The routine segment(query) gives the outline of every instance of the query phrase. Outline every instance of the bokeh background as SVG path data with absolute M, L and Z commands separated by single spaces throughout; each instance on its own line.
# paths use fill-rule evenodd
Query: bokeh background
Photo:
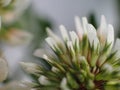
M 23 10 L 21 15 L 11 24 L 5 24 L 5 26 L 13 27 L 22 28 L 23 32 L 24 30 L 29 33 L 30 33 L 32 38 L 31 38 L 29 43 L 25 43 L 17 45 L 14 45 L 9 42 L 10 41 L 1 42 L 0 47 L 2 48 L 4 55 L 6 58 L 8 62 L 9 66 L 9 74 L 8 78 L 6 82 L 10 82 L 16 80 L 28 79 L 28 76 L 27 79 L 19 64 L 20 61 L 27 61 L 36 62 L 41 64 L 42 60 L 41 62 L 40 59 L 33 56 L 33 52 L 38 48 L 43 47 L 45 48 L 44 39 L 46 37 L 46 33 L 45 28 L 47 27 L 51 27 L 56 34 L 57 32 L 59 36 L 59 29 L 58 29 L 61 24 L 65 25 L 68 30 L 75 30 L 74 19 L 75 16 L 84 17 L 84 16 L 88 18 L 89 22 L 93 24 L 96 28 L 97 26 L 98 28 L 100 20 L 102 14 L 103 15 L 106 17 L 108 23 L 112 24 L 114 27 L 115 31 L 115 35 L 116 37 L 120 37 L 120 0 L 31 0 L 30 4 L 28 6 L 25 10 Z M 24 3 L 24 2 L 25 1 L 21 2 Z M 6 31 L 9 32 L 9 31 L 10 30 Z M 16 24 L 17 22 L 17 26 Z

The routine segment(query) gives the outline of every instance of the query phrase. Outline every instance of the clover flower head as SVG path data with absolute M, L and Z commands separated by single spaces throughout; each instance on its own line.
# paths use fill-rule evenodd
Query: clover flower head
M 37 89 L 35 90 L 116 90 L 120 89 L 120 71 L 119 67 L 120 61 L 120 47 L 119 49 L 120 40 L 118 39 L 116 40 L 116 44 L 114 45 L 115 42 L 114 37 L 114 30 L 112 25 L 111 24 L 107 24 L 105 18 L 102 14 L 101 20 L 100 27 L 96 30 L 93 25 L 88 23 L 86 17 L 82 17 L 82 23 L 77 15 L 75 18 L 76 32 L 74 31 L 69 31 L 69 33 L 63 25 L 60 26 L 60 30 L 62 37 L 62 39 L 57 35 L 52 32 L 48 27 L 47 29 L 48 35 L 49 36 L 45 39 L 48 44 L 52 50 L 54 54 L 48 53 L 48 50 L 46 54 L 40 49 L 35 52 L 35 55 L 40 57 L 47 62 L 50 67 L 51 68 L 47 68 L 40 66 L 39 65 L 40 69 L 37 75 L 36 74 L 36 72 L 30 74 L 37 76 L 35 77 L 38 77 L 38 82 L 36 86 L 33 87 Z M 28 67 L 27 63 L 21 65 L 24 67 L 30 68 L 34 68 L 34 65 L 30 67 Z M 31 71 L 29 71 L 25 69 L 29 74 Z

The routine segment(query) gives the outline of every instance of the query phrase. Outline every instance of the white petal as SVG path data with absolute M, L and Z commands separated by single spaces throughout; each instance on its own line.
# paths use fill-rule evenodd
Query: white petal
M 108 31 L 107 42 L 111 44 L 111 48 L 113 46 L 114 40 L 114 30 L 112 25 L 108 25 Z
M 88 22 L 86 17 L 83 17 L 82 20 L 83 24 L 83 28 L 84 34 L 87 34 L 87 28 Z
M 50 37 L 48 37 L 45 39 L 46 41 L 50 46 L 53 50 L 55 50 L 56 42 Z
M 94 44 L 94 47 L 97 48 L 97 46 L 99 43 L 99 41 L 97 35 L 96 30 L 93 25 L 89 24 L 88 25 L 88 30 L 87 28 L 88 32 L 88 37 L 91 47 L 92 45 L 93 44 Z M 93 42 L 94 42 L 95 43 L 93 43 Z
M 80 38 L 81 39 L 82 39 L 83 33 L 83 29 L 81 24 L 80 19 L 77 15 L 75 18 L 75 22 L 76 28 L 78 35 Z
M 114 50 L 115 51 L 117 51 L 117 57 L 119 57 L 120 55 L 120 39 L 117 39 L 115 43 Z
M 104 15 L 101 16 L 101 21 L 100 26 L 102 29 L 106 29 L 107 25 L 106 20 Z
M 73 56 L 75 56 L 75 52 L 73 46 L 72 41 L 68 41 L 67 44 L 68 47 Z
M 67 44 L 67 45 L 69 49 L 73 48 L 72 41 L 68 41 Z
M 50 28 L 46 28 L 47 34 L 51 37 L 57 42 L 61 42 L 61 39 L 55 34 L 54 34 Z
M 48 35 L 51 37 L 47 39 L 49 40 L 46 39 L 47 42 L 49 42 L 50 46 L 51 44 L 50 45 L 51 41 L 53 43 L 55 43 L 53 44 L 57 47 L 58 44 L 62 46 L 64 49 L 65 47 L 63 41 L 60 39 L 62 38 L 60 38 L 56 35 L 48 28 L 46 29 L 48 34 Z
M 51 29 L 47 27 L 46 30 L 48 35 L 52 37 L 56 36 L 52 31 Z
M 107 33 L 108 33 L 107 29 L 107 25 L 105 17 L 102 15 L 101 17 L 101 21 L 100 26 L 97 31 L 97 33 L 99 37 L 101 43 L 104 44 L 105 44 L 105 42 L 107 38 Z
M 116 39 L 115 45 L 114 49 L 116 50 L 120 50 L 120 39 Z
M 43 76 L 38 77 L 40 78 L 38 79 L 40 84 L 43 85 L 49 85 L 50 83 L 45 76 L 41 75 Z
M 68 41 L 69 39 L 69 37 L 66 29 L 62 24 L 60 27 L 61 34 L 64 40 L 64 41 Z
M 67 79 L 65 78 L 63 78 L 61 82 L 61 85 L 60 86 L 62 90 L 70 90 L 67 85 Z
M 62 52 L 66 52 L 66 50 L 65 46 L 63 42 L 60 38 L 55 38 L 49 37 L 45 39 L 46 41 L 54 51 L 55 51 L 59 50 L 62 54 Z
M 51 61 L 45 53 L 43 56 L 43 57 L 46 61 L 51 62 Z
M 31 74 L 36 74 L 34 73 L 40 72 L 39 66 L 38 65 L 34 63 L 30 63 L 20 62 L 20 64 L 25 71 Z
M 58 72 L 60 70 L 58 69 L 57 68 L 53 66 L 51 70 L 54 72 Z
M 74 31 L 70 31 L 70 33 L 69 31 L 70 35 L 73 45 L 74 45 L 77 40 L 78 43 L 79 39 L 77 35 Z
M 107 70 L 107 74 L 108 73 L 113 71 L 113 69 L 112 65 L 111 65 L 107 63 L 105 64 L 101 67 L 105 70 Z
M 36 51 L 32 54 L 35 56 L 42 58 L 45 53 L 46 55 L 46 51 L 43 49 L 39 49 L 35 50 Z

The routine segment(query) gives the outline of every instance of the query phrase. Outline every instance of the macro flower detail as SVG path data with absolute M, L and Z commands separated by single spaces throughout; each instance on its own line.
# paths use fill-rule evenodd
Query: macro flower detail
M 32 83 L 35 83 L 33 87 L 36 90 L 119 90 L 120 88 L 120 66 L 119 68 L 120 60 L 120 49 L 119 44 L 120 46 L 120 41 L 118 38 L 115 45 L 114 34 L 114 30 L 112 25 L 106 23 L 106 20 L 104 16 L 102 16 L 101 19 L 100 27 L 96 30 L 93 25 L 89 24 L 86 18 L 84 16 L 82 19 L 82 24 L 80 21 L 79 17 L 75 17 L 75 23 L 77 32 L 73 31 L 69 31 L 69 33 L 63 25 L 60 26 L 60 30 L 62 38 L 62 39 L 57 35 L 52 32 L 49 28 L 47 28 L 48 36 L 45 40 L 53 51 L 53 53 L 46 51 L 47 53 L 43 53 L 45 52 L 45 50 L 41 49 L 37 50 L 38 51 L 34 53 L 35 55 L 40 57 L 48 64 L 50 68 L 47 68 L 37 64 L 28 63 L 22 62 L 21 64 L 24 70 L 30 74 L 31 74 L 37 77 L 38 81 Z

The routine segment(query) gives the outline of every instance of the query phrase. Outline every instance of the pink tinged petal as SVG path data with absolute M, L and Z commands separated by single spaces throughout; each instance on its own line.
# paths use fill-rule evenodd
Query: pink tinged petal
M 65 42 L 68 41 L 69 41 L 69 37 L 66 29 L 62 24 L 59 28 L 60 28 L 61 34 Z
M 89 24 L 88 25 L 88 30 L 87 28 L 88 36 L 88 37 L 91 47 L 93 43 L 94 45 L 95 50 L 99 44 L 99 41 L 97 35 L 96 30 L 93 25 Z
M 86 17 L 83 17 L 82 20 L 83 26 L 83 30 L 84 34 L 87 34 L 87 28 L 88 22 Z
M 113 26 L 109 24 L 108 26 L 108 30 L 107 43 L 110 44 L 111 44 L 111 49 L 114 43 L 114 30 Z
M 105 17 L 102 15 L 101 17 L 101 21 L 100 26 L 97 31 L 99 38 L 101 43 L 105 43 L 107 36 L 106 38 L 107 34 L 107 25 Z
M 77 32 L 80 39 L 81 40 L 82 40 L 83 34 L 83 29 L 81 24 L 80 19 L 77 15 L 75 18 L 75 23 Z

